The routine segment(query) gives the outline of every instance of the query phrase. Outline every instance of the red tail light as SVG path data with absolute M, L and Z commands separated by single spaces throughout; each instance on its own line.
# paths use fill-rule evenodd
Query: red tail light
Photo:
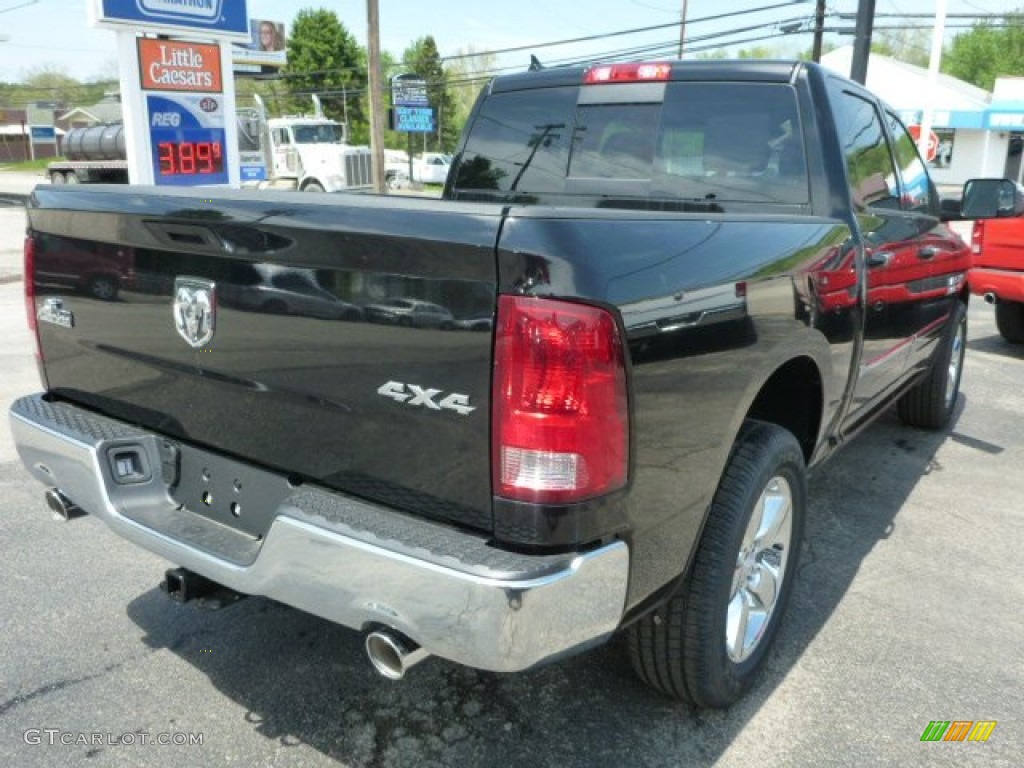
M 984 220 L 975 220 L 973 225 L 972 232 L 971 250 L 973 255 L 980 255 L 983 245 L 985 226 Z
M 47 387 L 47 380 L 43 363 L 44 359 L 39 334 L 36 306 L 36 298 L 35 269 L 38 244 L 35 238 L 28 236 L 24 242 L 24 270 L 23 279 L 26 313 L 28 326 L 35 344 L 35 358 L 38 372 L 43 385 Z
M 586 70 L 584 77 L 584 84 L 601 84 L 668 80 L 671 74 L 671 65 L 667 63 L 627 63 L 596 66 Z
M 496 494 L 509 499 L 537 503 L 571 503 L 602 495 L 622 487 L 627 479 L 628 451 L 628 410 L 622 340 L 611 313 L 593 306 L 537 298 L 501 296 L 498 303 L 493 408 L 493 483 Z
M 24 243 L 24 270 L 23 279 L 25 303 L 29 330 L 37 337 L 37 321 L 35 303 L 36 292 L 34 278 L 35 272 L 36 250 L 37 245 L 35 239 L 31 237 L 26 237 Z

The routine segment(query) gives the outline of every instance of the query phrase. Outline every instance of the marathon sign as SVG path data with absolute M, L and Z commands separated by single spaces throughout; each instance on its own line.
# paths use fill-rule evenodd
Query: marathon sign
M 243 41 L 250 39 L 247 3 L 243 0 L 93 0 L 89 5 L 92 25 L 110 28 L 122 28 L 129 27 L 140 30 L 189 34 L 201 32 L 211 37 Z
M 162 91 L 219 93 L 223 91 L 220 47 L 215 44 L 190 43 L 149 38 L 138 38 L 138 45 L 141 88 L 148 91 Z
M 140 11 L 144 14 L 159 18 L 182 19 L 193 19 L 211 21 L 218 19 L 221 13 L 222 0 L 138 0 L 137 4 Z

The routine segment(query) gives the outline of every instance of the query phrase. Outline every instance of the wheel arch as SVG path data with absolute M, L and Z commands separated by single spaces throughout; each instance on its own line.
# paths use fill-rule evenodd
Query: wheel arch
M 762 384 L 747 411 L 741 423 L 752 420 L 775 424 L 790 431 L 796 438 L 804 454 L 805 461 L 809 464 L 817 446 L 824 412 L 824 387 L 821 372 L 815 361 L 807 355 L 791 359 L 776 369 Z

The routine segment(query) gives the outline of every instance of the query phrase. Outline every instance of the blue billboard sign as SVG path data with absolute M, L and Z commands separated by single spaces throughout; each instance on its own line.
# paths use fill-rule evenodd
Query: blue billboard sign
M 223 105 L 219 95 L 185 94 L 146 95 L 148 127 L 151 141 L 151 159 L 155 183 L 159 185 L 184 186 L 227 184 L 229 180 Z
M 168 28 L 184 31 L 201 31 L 216 37 L 227 37 L 235 39 L 249 39 L 249 24 L 246 0 L 99 0 L 100 4 L 97 21 L 101 23 L 108 22 L 120 25 L 130 25 L 140 29 L 155 28 L 161 29 Z
M 392 130 L 404 132 L 421 132 L 428 133 L 436 130 L 435 111 L 433 107 L 403 106 L 397 105 L 391 110 L 392 122 Z
M 52 126 L 30 126 L 31 140 L 35 143 L 56 143 L 56 129 Z

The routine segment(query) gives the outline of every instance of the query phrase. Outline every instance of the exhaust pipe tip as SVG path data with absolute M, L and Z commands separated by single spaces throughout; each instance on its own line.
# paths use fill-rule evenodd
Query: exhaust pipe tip
M 83 510 L 76 505 L 58 489 L 52 488 L 45 491 L 45 500 L 55 520 L 63 522 L 67 522 L 72 519 L 86 514 Z
M 368 658 L 378 673 L 391 680 L 401 680 L 408 670 L 430 655 L 427 651 L 405 636 L 393 630 L 381 629 L 369 633 L 366 638 L 365 647 Z
M 995 305 L 998 300 L 997 296 L 992 292 L 986 292 L 983 297 L 985 302 L 991 305 Z

